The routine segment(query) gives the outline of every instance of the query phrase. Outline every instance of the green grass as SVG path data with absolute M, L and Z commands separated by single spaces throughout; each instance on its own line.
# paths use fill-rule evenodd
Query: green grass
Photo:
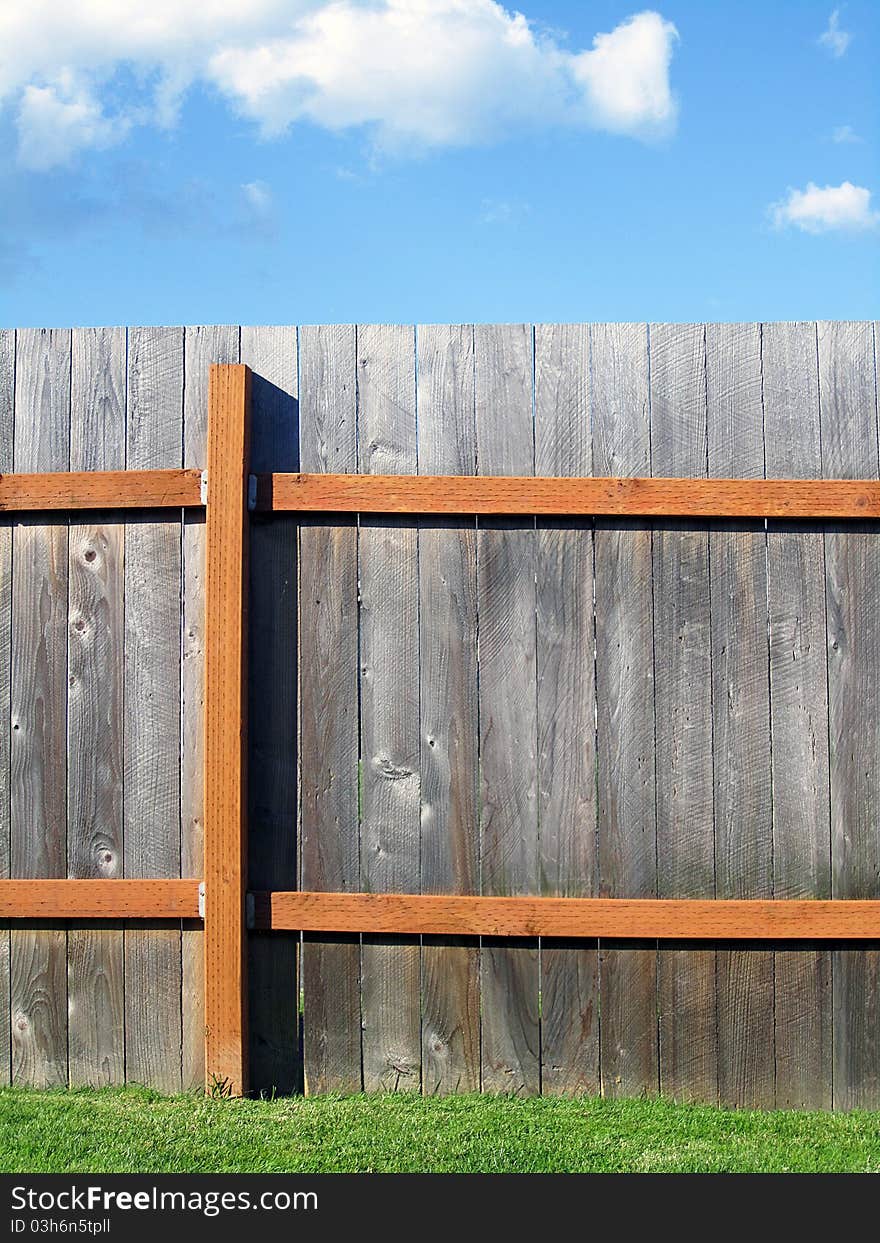
M 627 1172 L 805 1172 L 880 1171 L 880 1113 L 826 1113 L 737 1111 L 656 1101 L 563 1100 L 465 1096 L 441 1098 L 384 1095 L 263 1100 L 213 1100 L 193 1095 L 169 1097 L 138 1088 L 41 1092 L 0 1088 L 0 1170 L 7 1172 Z

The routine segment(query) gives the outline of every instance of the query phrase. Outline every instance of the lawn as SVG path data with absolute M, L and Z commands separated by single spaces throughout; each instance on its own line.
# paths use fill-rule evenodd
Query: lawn
M 0 1169 L 4 1172 L 688 1172 L 880 1172 L 880 1112 L 839 1114 L 741 1111 L 647 1100 L 531 1099 L 468 1096 L 439 1098 L 391 1095 L 243 1100 L 206 1099 L 195 1095 L 167 1097 L 138 1088 L 41 1092 L 0 1088 Z

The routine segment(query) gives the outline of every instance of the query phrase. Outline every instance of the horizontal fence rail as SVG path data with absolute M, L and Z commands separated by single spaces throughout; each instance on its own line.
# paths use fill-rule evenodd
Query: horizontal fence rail
M 759 480 L 672 478 L 482 477 L 427 475 L 423 476 L 280 473 L 254 476 L 253 508 L 258 511 L 324 512 L 429 515 L 573 515 L 714 518 L 841 519 L 880 518 L 880 483 L 868 480 Z
M 63 879 L 22 879 L 0 880 L 0 919 L 20 919 L 200 919 L 200 880 L 194 879 Z
M 96 509 L 169 508 L 194 508 L 204 505 L 202 490 L 202 471 L 195 469 L 160 469 L 156 470 L 126 470 L 99 472 L 59 472 L 39 474 L 15 473 L 0 475 L 0 512 Z
M 880 938 L 880 900 L 733 900 L 516 897 L 308 892 L 303 891 L 258 891 L 248 894 L 253 930 L 398 935 L 643 939 L 676 940 L 855 940 Z M 130 880 L 36 879 L 0 881 L 0 919 L 61 919 L 202 920 L 204 883 L 195 878 Z
M 880 900 L 733 900 L 516 897 L 341 893 L 281 891 L 253 894 L 253 928 L 261 930 L 399 935 L 639 939 L 680 940 L 761 940 L 862 939 L 880 937 Z
M 608 516 L 695 518 L 880 519 L 880 482 L 865 480 L 738 479 L 547 477 L 488 477 L 267 473 L 252 476 L 250 509 L 257 512 L 344 513 L 413 515 Z M 204 508 L 208 473 L 198 469 L 0 474 L 0 513 L 101 509 Z

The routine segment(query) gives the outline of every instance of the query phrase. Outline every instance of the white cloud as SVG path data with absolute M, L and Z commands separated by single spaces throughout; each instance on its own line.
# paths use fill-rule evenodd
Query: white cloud
M 574 56 L 552 41 L 538 37 L 523 15 L 509 13 L 493 0 L 388 0 L 378 7 L 367 8 L 340 0 L 304 17 L 291 37 L 255 47 L 223 49 L 211 59 L 210 70 L 218 85 L 271 135 L 302 118 L 332 129 L 371 124 L 381 147 L 392 150 L 419 145 L 464 144 L 488 139 L 515 127 L 548 124 L 586 124 L 643 137 L 670 129 L 676 113 L 667 73 L 676 29 L 653 12 L 640 14 L 607 35 L 596 36 L 594 49 Z
M 832 142 L 839 144 L 854 144 L 863 142 L 861 137 L 856 133 L 851 125 L 843 125 L 835 128 L 832 134 Z
M 860 231 L 876 227 L 880 221 L 880 212 L 871 210 L 871 191 L 845 181 L 838 186 L 819 187 L 810 181 L 804 190 L 790 189 L 785 199 L 773 205 L 770 210 L 773 221 L 777 227 L 792 225 L 811 234 L 837 230 Z
M 33 0 L 27 5 L 10 4 L 0 7 L 0 99 L 18 111 L 20 128 L 32 130 L 33 92 L 51 92 L 68 108 L 81 104 L 86 113 L 70 114 L 68 147 L 47 137 L 43 155 L 29 157 L 30 167 L 47 167 L 70 158 L 74 151 L 120 139 L 133 122 L 173 125 L 186 90 L 198 82 L 214 88 L 270 137 L 303 120 L 333 130 L 364 126 L 377 148 L 398 152 L 476 143 L 543 126 L 594 127 L 649 140 L 674 129 L 677 109 L 668 76 L 677 33 L 657 12 L 643 11 L 594 38 L 592 49 L 576 51 L 495 0 L 202 0 L 198 6 L 168 0 Z M 119 94 L 121 77 L 125 80 L 127 124 L 108 119 L 109 102 Z M 81 83 L 82 96 L 59 96 L 57 83 L 69 79 Z M 39 95 L 45 111 L 51 101 Z
M 839 24 L 840 9 L 835 8 L 830 14 L 828 26 L 818 39 L 818 44 L 828 50 L 833 57 L 840 58 L 845 54 L 852 38 L 851 34 L 840 29 Z
M 604 128 L 622 133 L 667 132 L 674 126 L 678 110 L 669 84 L 669 67 L 678 32 L 673 25 L 654 12 L 643 12 L 621 24 L 610 33 L 595 36 L 593 50 L 575 57 L 574 74 L 585 86 L 596 122 Z
M 52 85 L 42 86 L 27 85 L 22 95 L 17 120 L 19 162 L 25 167 L 35 171 L 41 171 L 69 163 L 81 150 L 105 148 L 120 140 L 128 131 L 129 123 L 125 117 L 108 118 L 103 114 L 100 105 L 87 91 L 68 78 L 63 78 Z

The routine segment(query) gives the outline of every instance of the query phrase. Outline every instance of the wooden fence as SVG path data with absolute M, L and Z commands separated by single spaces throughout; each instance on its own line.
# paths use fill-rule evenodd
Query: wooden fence
M 655 1093 L 740 1104 L 880 1107 L 880 512 L 876 324 L 787 324 L 130 329 L 0 332 L 0 516 L 0 792 L 0 1048 L 0 1076 L 29 1084 L 144 1082 L 172 1090 L 204 1081 L 233 1090 L 360 1090 Z

